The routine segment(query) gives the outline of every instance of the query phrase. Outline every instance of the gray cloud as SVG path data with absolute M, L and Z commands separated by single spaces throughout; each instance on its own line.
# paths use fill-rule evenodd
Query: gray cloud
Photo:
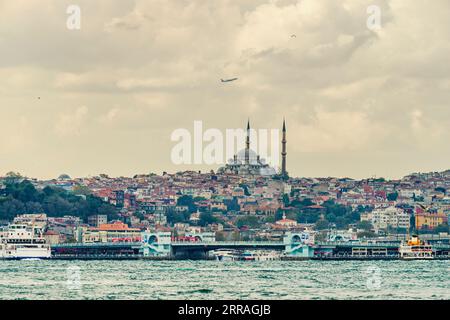
M 449 1 L 351 0 L 339 2 L 328 0 L 253 0 L 240 4 L 235 1 L 123 0 L 77 1 L 82 13 L 82 28 L 78 32 L 66 29 L 66 9 L 73 1 L 0 0 L 0 172 L 15 170 L 34 176 L 53 177 L 64 171 L 76 176 L 105 172 L 114 175 L 129 175 L 141 172 L 188 169 L 170 163 L 171 132 L 179 127 L 192 130 L 193 120 L 204 120 L 204 126 L 222 129 L 241 127 L 249 116 L 257 128 L 278 128 L 283 115 L 288 119 L 288 146 L 289 172 L 301 176 L 321 176 L 328 175 L 362 177 L 374 174 L 395 177 L 414 171 L 447 169 L 450 156 L 448 128 L 450 124 L 450 67 L 447 61 L 450 54 Z M 382 28 L 374 32 L 366 28 L 367 5 L 379 4 L 382 14 Z M 238 76 L 240 80 L 223 86 L 218 79 Z M 200 166 L 193 169 L 209 169 L 214 167 Z

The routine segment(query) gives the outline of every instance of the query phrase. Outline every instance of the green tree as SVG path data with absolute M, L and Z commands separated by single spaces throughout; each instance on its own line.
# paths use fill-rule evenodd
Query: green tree
M 442 187 L 437 187 L 436 186 L 435 191 L 444 193 L 445 194 L 446 193 L 446 189 Z
M 6 185 L 11 184 L 16 184 L 22 181 L 23 178 L 20 173 L 11 171 L 6 174 L 4 178 L 4 181 Z
M 361 222 L 357 223 L 356 227 L 359 229 L 361 229 L 365 231 L 369 231 L 373 229 L 373 227 L 371 223 L 372 222 L 366 221 L 359 221 Z
M 46 187 L 42 190 L 36 189 L 31 182 L 24 180 L 18 183 L 9 183 L 3 191 L 3 197 L 0 198 L 0 220 L 11 220 L 17 215 L 27 213 L 45 213 L 50 216 L 59 217 L 57 216 L 72 215 L 77 216 L 86 221 L 88 216 L 96 214 L 107 214 L 109 219 L 117 218 L 118 215 L 115 207 L 95 196 L 91 195 L 86 196 L 85 199 L 73 193 L 60 188 L 50 187 Z
M 361 232 L 357 234 L 358 238 L 372 238 L 376 237 L 376 234 L 374 232 L 370 231 L 364 231 L 362 232 Z
M 240 209 L 240 205 L 239 205 L 237 197 L 233 197 L 233 199 L 229 200 L 228 199 L 224 200 L 224 203 L 227 207 L 227 211 L 239 211 Z
M 242 226 L 247 226 L 251 228 L 254 228 L 259 226 L 259 220 L 257 216 L 250 215 L 248 216 L 242 216 L 237 218 L 236 222 L 236 226 L 239 228 L 244 227 Z
M 313 211 L 299 211 L 297 214 L 297 222 L 302 223 L 316 223 L 319 219 L 320 215 L 319 212 Z
M 189 212 L 178 212 L 174 210 L 169 210 L 167 214 L 167 219 L 168 223 L 172 224 L 179 223 L 183 223 L 188 221 L 189 217 Z
M 241 184 L 239 185 L 242 189 L 243 187 L 244 193 L 245 196 L 249 196 L 252 194 L 250 194 L 248 186 L 245 184 Z
M 180 206 L 187 206 L 190 213 L 196 212 L 197 210 L 197 206 L 195 205 L 193 197 L 189 195 L 183 195 L 177 199 L 177 205 Z
M 288 194 L 283 194 L 283 196 L 282 200 L 285 207 L 289 206 L 290 201 L 289 198 Z
M 435 228 L 434 231 L 436 233 L 447 232 L 448 234 L 449 230 L 449 225 L 447 224 L 441 224 Z
M 395 192 L 387 194 L 387 200 L 390 201 L 396 201 L 398 197 L 398 192 Z
M 83 196 L 91 195 L 92 193 L 92 191 L 86 186 L 80 185 L 76 185 L 73 189 L 73 193 L 77 195 L 85 195 Z
M 324 219 L 321 219 L 317 221 L 315 225 L 315 229 L 318 230 L 324 230 L 328 228 L 329 226 L 329 221 L 328 221 Z
M 199 225 L 201 226 L 205 226 L 209 224 L 216 223 L 218 222 L 217 218 L 213 216 L 210 212 L 203 212 L 199 214 L 201 215 L 200 216 Z
M 274 223 L 276 222 L 276 218 L 275 215 L 272 215 L 264 217 L 263 221 L 266 223 Z
M 298 208 L 302 208 L 313 205 L 314 203 L 311 199 L 307 198 L 306 199 L 300 200 L 296 199 L 291 202 L 291 206 L 297 207 Z

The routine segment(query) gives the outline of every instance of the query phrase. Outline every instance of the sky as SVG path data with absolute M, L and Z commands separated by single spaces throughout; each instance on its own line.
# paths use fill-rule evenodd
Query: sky
M 450 168 L 450 4 L 447 0 L 342 0 L 245 0 L 151 0 L 0 0 L 0 176 L 12 170 L 35 178 L 53 178 L 65 173 L 76 178 L 103 173 L 113 176 L 131 176 L 135 174 L 217 169 L 218 165 L 194 164 L 175 164 L 170 157 L 176 142 L 170 140 L 172 132 L 183 127 L 193 133 L 194 121 L 202 121 L 204 128 L 231 129 L 245 127 L 248 117 L 255 129 L 280 129 L 284 116 L 287 124 L 287 168 L 292 177 L 373 177 L 399 178 L 412 172 L 442 171 Z M 66 10 L 71 4 L 80 7 L 80 29 L 69 29 L 66 21 L 74 16 Z M 369 28 L 367 22 L 372 13 L 366 10 L 374 4 L 380 9 L 380 28 Z M 222 83 L 220 79 L 239 77 L 235 82 Z

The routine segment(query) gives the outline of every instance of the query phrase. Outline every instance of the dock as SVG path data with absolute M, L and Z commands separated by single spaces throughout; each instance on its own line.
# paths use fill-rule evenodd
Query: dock
M 290 243 L 263 241 L 240 241 L 232 242 L 212 241 L 208 242 L 172 242 L 165 252 L 155 250 L 153 254 L 144 254 L 143 248 L 155 248 L 156 244 L 149 245 L 141 243 L 81 243 L 63 244 L 52 246 L 52 260 L 153 260 L 157 261 L 168 260 L 207 260 L 212 259 L 209 252 L 220 249 L 251 250 L 275 250 L 283 253 L 280 260 L 319 260 L 323 261 L 340 260 L 359 260 L 363 261 L 374 260 L 383 260 L 388 261 L 401 259 L 398 251 L 400 243 L 396 242 L 375 243 L 371 242 L 325 242 L 308 245 L 300 243 Z M 434 243 L 434 260 L 450 260 L 450 243 Z

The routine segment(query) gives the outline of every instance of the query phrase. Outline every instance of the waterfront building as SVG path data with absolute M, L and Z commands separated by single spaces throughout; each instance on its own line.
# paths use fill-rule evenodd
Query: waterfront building
M 285 213 L 283 213 L 282 219 L 275 222 L 276 225 L 287 228 L 293 228 L 297 226 L 297 221 L 289 219 L 287 219 Z
M 44 213 L 40 213 L 38 214 L 24 214 L 16 216 L 13 220 L 14 224 L 25 224 L 29 226 L 33 226 L 42 230 L 45 229 L 46 225 L 47 225 L 48 221 L 47 215 Z
M 107 224 L 107 215 L 93 215 L 88 217 L 88 224 L 94 227 L 98 227 L 103 224 Z
M 140 229 L 136 228 L 130 228 L 125 224 L 119 221 L 108 224 L 103 224 L 98 227 L 79 227 L 77 230 L 77 242 L 89 243 L 102 242 L 102 243 L 111 242 L 133 242 L 140 241 L 141 233 Z
M 44 239 L 45 239 L 47 244 L 52 245 L 59 244 L 61 241 L 61 237 L 59 233 L 51 230 L 47 230 L 43 235 Z
M 391 228 L 410 229 L 410 215 L 402 209 L 391 206 L 386 208 L 379 208 L 375 209 L 371 212 L 361 214 L 361 221 L 367 221 L 371 222 L 374 228 L 377 233 L 381 230 L 385 230 L 389 227 Z
M 421 230 L 432 230 L 441 225 L 448 224 L 448 215 L 442 212 L 428 212 L 423 210 L 419 208 L 416 208 L 415 219 L 415 223 L 416 229 Z

